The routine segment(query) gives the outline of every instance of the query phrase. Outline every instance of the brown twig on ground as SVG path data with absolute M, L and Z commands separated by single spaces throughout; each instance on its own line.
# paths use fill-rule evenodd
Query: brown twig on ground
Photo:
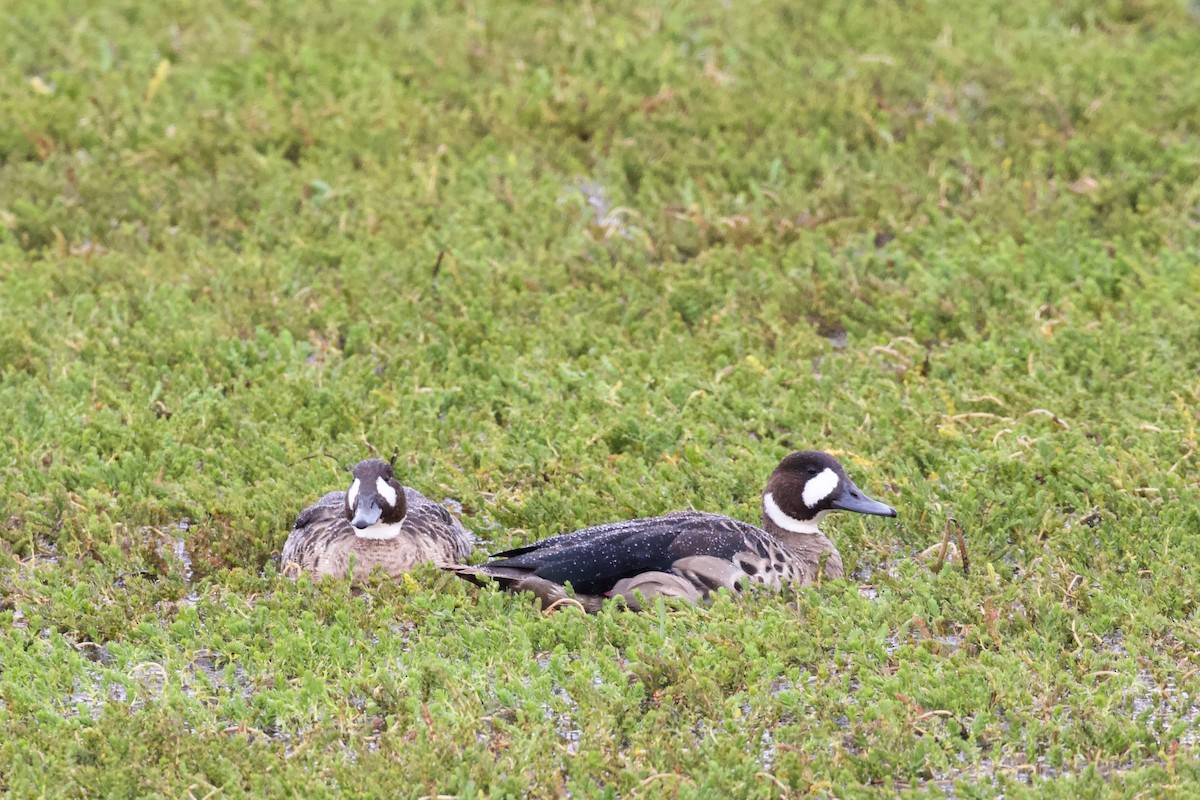
M 953 517 L 948 517 L 948 523 L 953 523 L 956 529 L 956 535 L 959 554 L 964 575 L 969 575 L 969 558 L 967 548 L 965 542 L 965 533 L 963 527 L 959 521 Z
M 446 254 L 446 250 L 442 249 L 438 253 L 435 263 L 432 268 L 431 273 L 431 288 L 435 298 L 439 295 L 439 278 L 444 258 Z
M 578 608 L 582 611 L 586 613 L 587 609 L 581 602 L 573 598 L 567 597 L 563 597 L 552 603 L 543 610 L 543 614 L 549 615 L 562 606 L 573 606 Z
M 907 367 L 912 365 L 912 359 L 891 347 L 883 346 L 873 346 L 869 352 L 885 354 L 902 363 Z
M 422 716 L 429 731 L 429 736 L 432 741 L 437 738 L 434 730 L 432 717 L 429 711 L 427 703 L 422 703 L 421 710 Z
M 1005 422 L 1013 422 L 1010 418 L 999 415 L 989 412 L 965 412 L 953 415 L 946 415 L 944 418 L 951 422 L 960 422 L 972 419 L 986 419 L 1001 420 Z
M 939 573 L 943 567 L 950 543 L 952 517 L 948 517 L 946 521 L 943 539 L 939 550 L 937 559 L 933 567 L 934 573 Z
M 1048 416 L 1051 420 L 1065 429 L 1070 429 L 1070 425 L 1056 414 L 1053 412 L 1046 409 L 1038 408 L 1027 412 L 1022 416 L 1039 415 Z
M 639 783 L 639 788 L 643 788 L 655 781 L 670 778 L 674 778 L 695 786 L 695 781 L 687 775 L 672 772 L 654 773 L 643 780 Z

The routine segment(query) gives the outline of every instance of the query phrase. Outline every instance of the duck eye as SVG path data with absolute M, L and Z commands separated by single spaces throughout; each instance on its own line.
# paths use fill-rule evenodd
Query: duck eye
M 807 471 L 808 475 L 813 476 L 817 475 L 819 471 L 814 468 L 809 468 Z

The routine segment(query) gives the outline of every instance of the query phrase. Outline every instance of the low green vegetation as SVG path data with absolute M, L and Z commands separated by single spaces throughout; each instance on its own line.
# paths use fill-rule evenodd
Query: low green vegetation
M 919 797 L 1193 797 L 1200 793 L 1200 78 L 1200 6 L 1186 0 L 980 3 L 534 3 L 112 2 L 6 3 L 0 40 L 0 791 L 13 797 L 251 796 L 632 798 Z M 435 499 L 454 499 L 487 552 L 591 524 L 691 507 L 758 520 L 758 493 L 778 458 L 803 447 L 836 452 L 863 490 L 900 509 L 899 519 L 830 518 L 851 578 L 781 595 L 720 596 L 711 606 L 543 615 L 527 598 L 477 588 L 430 568 L 362 588 L 281 578 L 276 558 L 297 511 L 347 480 L 346 465 L 397 450 L 401 478 Z M 916 555 L 941 540 L 949 517 L 962 522 L 971 563 L 934 570 Z

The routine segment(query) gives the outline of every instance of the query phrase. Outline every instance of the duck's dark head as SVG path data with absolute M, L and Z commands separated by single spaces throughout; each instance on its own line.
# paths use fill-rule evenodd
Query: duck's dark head
M 392 464 L 380 459 L 367 459 L 357 464 L 352 471 L 353 479 L 346 496 L 346 516 L 356 536 L 373 539 L 389 539 L 398 535 L 407 512 L 407 508 L 403 486 L 395 480 Z
M 796 533 L 820 533 L 817 524 L 829 511 L 842 510 L 872 515 L 893 517 L 897 514 L 894 508 L 870 498 L 855 485 L 836 458 L 826 453 L 817 451 L 801 451 L 793 453 L 782 460 L 772 474 L 763 493 L 763 506 L 764 520 L 785 531 Z

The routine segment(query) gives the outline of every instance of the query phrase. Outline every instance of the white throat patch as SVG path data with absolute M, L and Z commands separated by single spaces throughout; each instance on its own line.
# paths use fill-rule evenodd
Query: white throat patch
M 360 529 L 352 527 L 355 536 L 365 539 L 376 540 L 389 540 L 399 536 L 406 517 L 400 521 L 395 523 L 377 523 L 366 528 Z
M 839 486 L 839 479 L 836 473 L 830 468 L 825 468 L 822 472 L 807 481 L 802 494 L 802 500 L 807 507 L 812 508 L 831 494 Z
M 774 525 L 788 532 L 803 534 L 819 534 L 820 531 L 816 521 L 802 521 L 790 516 L 783 511 L 774 500 L 772 493 L 767 492 L 763 497 L 764 514 Z
M 397 498 L 396 490 L 386 481 L 381 477 L 377 477 L 376 490 L 379 496 L 385 500 L 389 506 L 395 506 Z
M 347 504 L 352 509 L 355 507 L 361 484 L 359 479 L 355 478 L 349 489 L 347 497 Z

